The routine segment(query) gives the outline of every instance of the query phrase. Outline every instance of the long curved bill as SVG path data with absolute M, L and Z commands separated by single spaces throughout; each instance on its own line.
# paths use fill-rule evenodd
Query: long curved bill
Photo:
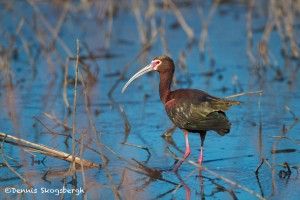
M 135 79 L 141 76 L 146 73 L 154 70 L 153 66 L 151 65 L 153 64 L 150 64 L 148 65 L 143 68 L 130 78 L 126 84 L 124 86 L 122 90 L 122 93 L 124 93 L 124 92 L 130 83 Z

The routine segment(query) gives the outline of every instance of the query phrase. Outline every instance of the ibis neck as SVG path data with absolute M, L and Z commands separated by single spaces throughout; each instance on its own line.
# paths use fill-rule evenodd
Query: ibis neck
M 160 77 L 159 90 L 160 98 L 163 104 L 165 104 L 168 100 L 168 98 L 170 93 L 170 89 L 174 72 L 174 71 L 170 73 L 164 72 L 166 73 L 160 73 Z

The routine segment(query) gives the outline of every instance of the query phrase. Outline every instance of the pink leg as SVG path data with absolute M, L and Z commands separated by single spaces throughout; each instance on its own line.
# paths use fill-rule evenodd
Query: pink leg
M 202 166 L 203 156 L 203 147 L 200 147 L 200 155 L 198 159 L 198 162 L 200 166 Z
M 183 160 L 180 161 L 175 167 L 173 170 L 175 172 L 176 172 L 183 162 L 184 159 L 185 160 L 190 154 L 190 148 L 188 138 L 188 131 L 184 130 L 185 139 L 186 143 L 186 150 L 184 155 Z
M 201 141 L 200 154 L 199 159 L 198 157 L 198 162 L 200 166 L 202 166 L 203 158 L 203 146 L 206 134 L 206 132 L 200 132 Z

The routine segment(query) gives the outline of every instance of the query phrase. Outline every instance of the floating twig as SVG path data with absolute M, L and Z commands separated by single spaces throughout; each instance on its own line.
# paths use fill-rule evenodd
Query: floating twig
M 81 159 L 77 157 L 75 157 L 73 158 L 72 155 L 69 154 L 58 150 L 56 150 L 50 147 L 40 144 L 33 143 L 26 140 L 22 139 L 0 132 L 0 139 L 3 140 L 5 141 L 3 142 L 10 142 L 14 144 L 14 145 L 26 147 L 27 149 L 31 149 L 34 152 L 38 152 L 43 154 L 46 155 L 64 160 L 70 162 L 74 159 L 74 161 L 76 164 L 80 164 L 82 162 L 84 166 L 89 167 L 101 167 L 101 165 Z

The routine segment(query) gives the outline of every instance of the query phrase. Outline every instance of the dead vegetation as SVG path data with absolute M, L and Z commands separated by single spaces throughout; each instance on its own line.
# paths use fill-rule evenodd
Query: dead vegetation
M 194 170 L 184 177 L 174 174 L 177 178 L 169 178 L 167 169 L 157 169 L 146 165 L 155 153 L 150 146 L 128 143 L 134 122 L 130 121 L 123 107 L 126 102 L 119 98 L 119 90 L 128 74 L 129 70 L 139 61 L 143 63 L 160 53 L 172 55 L 179 68 L 173 87 L 185 84 L 190 87 L 195 75 L 189 71 L 188 63 L 194 50 L 200 58 L 193 58 L 203 72 L 202 76 L 208 84 L 214 77 L 223 78 L 217 66 L 218 60 L 214 53 L 210 28 L 214 25 L 213 21 L 223 3 L 233 7 L 234 2 L 217 0 L 210 4 L 200 1 L 179 1 L 169 0 L 158 2 L 151 0 L 145 2 L 135 1 L 80 1 L 76 3 L 69 1 L 55 1 L 51 3 L 28 0 L 22 4 L 15 1 L 0 2 L 2 19 L 0 53 L 0 96 L 2 111 L 0 118 L 0 149 L 2 157 L 0 171 L 7 168 L 5 174 L 1 172 L 1 182 L 9 174 L 17 175 L 18 187 L 33 188 L 41 182 L 50 180 L 50 175 L 62 179 L 62 186 L 75 188 L 83 186 L 86 195 L 97 195 L 98 190 L 104 191 L 109 190 L 108 195 L 118 199 L 136 199 L 153 184 L 157 181 L 163 182 L 166 186 L 159 195 L 149 197 L 157 199 L 172 195 L 176 196 L 182 187 L 187 199 L 192 195 L 190 181 L 197 177 L 199 196 L 205 199 L 204 185 L 210 182 L 214 187 L 211 195 L 221 192 L 227 192 L 232 199 L 238 199 L 237 190 L 260 199 L 278 194 L 276 177 L 289 180 L 294 172 L 298 174 L 299 166 L 290 165 L 290 160 L 280 163 L 275 159 L 279 153 L 292 152 L 287 149 L 278 149 L 278 144 L 285 140 L 296 145 L 300 144 L 293 130 L 299 123 L 298 112 L 286 105 L 281 105 L 293 118 L 291 125 L 282 125 L 281 134 L 270 135 L 268 140 L 275 140 L 269 154 L 262 156 L 255 172 L 259 189 L 255 191 L 205 166 L 201 167 L 189 159 L 185 161 Z M 290 87 L 298 87 L 296 78 L 299 73 L 299 25 L 300 1 L 282 1 L 270 0 L 265 3 L 251 1 L 236 1 L 247 9 L 245 25 L 247 49 L 243 49 L 251 62 L 248 70 L 258 86 L 253 92 L 247 92 L 250 87 L 238 83 L 243 77 L 234 76 L 232 91 L 241 93 L 226 97 L 230 98 L 252 94 L 259 94 L 258 104 L 255 108 L 261 117 L 252 123 L 258 123 L 256 134 L 262 137 L 262 104 L 261 99 L 262 91 L 269 82 L 270 73 L 275 82 L 285 83 Z M 106 137 L 117 133 L 107 132 L 104 125 L 94 120 L 104 115 L 105 109 L 115 113 L 114 121 L 123 120 L 123 140 L 112 138 L 122 146 L 119 153 L 107 143 Z M 45 165 L 44 161 L 53 157 L 70 162 L 69 168 L 65 166 L 63 170 L 56 171 L 50 168 L 33 181 L 28 168 L 30 155 L 33 155 L 32 165 Z M 136 24 L 132 25 L 136 29 L 123 37 L 115 23 L 124 12 L 131 12 Z M 172 138 L 174 127 L 168 130 L 164 136 L 168 158 L 174 158 L 174 163 L 179 159 L 172 149 L 182 152 Z M 271 171 L 272 185 L 271 194 L 266 194 L 260 182 L 259 174 L 265 163 Z M 135 155 L 125 156 L 122 151 L 128 148 L 137 148 L 148 157 L 144 162 L 135 159 Z M 171 34 L 176 31 L 184 33 L 183 40 L 178 42 L 185 43 L 185 48 L 174 50 Z M 33 107 L 36 102 L 40 105 L 32 120 L 24 119 L 21 111 Z M 91 184 L 92 179 L 87 172 L 88 167 L 106 174 Z M 139 47 L 137 51 L 128 50 L 122 56 L 116 47 L 135 45 Z M 273 37 L 280 37 L 280 55 L 272 47 Z M 197 21 L 196 27 L 187 14 L 192 7 L 196 8 L 197 15 L 192 18 Z M 29 135 L 35 135 L 29 138 L 24 131 L 24 122 L 33 124 Z M 117 67 L 110 63 L 112 59 L 121 61 Z M 46 156 L 40 161 L 35 160 L 35 156 L 41 154 Z M 96 37 L 89 33 L 101 29 Z M 7 187 L 11 186 L 12 178 L 7 178 Z M 263 149 L 263 142 L 259 140 L 258 148 Z M 264 24 L 257 22 L 262 18 L 266 19 Z M 40 84 L 43 91 L 35 91 Z M 22 6 L 30 10 L 26 14 Z M 232 89 L 220 88 L 223 92 Z M 95 104 L 100 104 L 99 109 L 95 109 Z M 8 19 L 12 20 L 13 24 L 8 24 Z M 19 148 L 12 153 L 11 148 Z M 107 71 L 106 77 L 100 74 Z M 118 163 L 119 167 L 109 163 Z M 68 30 L 69 26 L 77 29 Z M 94 23 L 84 23 L 90 20 Z M 25 99 L 20 104 L 19 99 Z M 115 126 L 113 123 L 105 126 Z

